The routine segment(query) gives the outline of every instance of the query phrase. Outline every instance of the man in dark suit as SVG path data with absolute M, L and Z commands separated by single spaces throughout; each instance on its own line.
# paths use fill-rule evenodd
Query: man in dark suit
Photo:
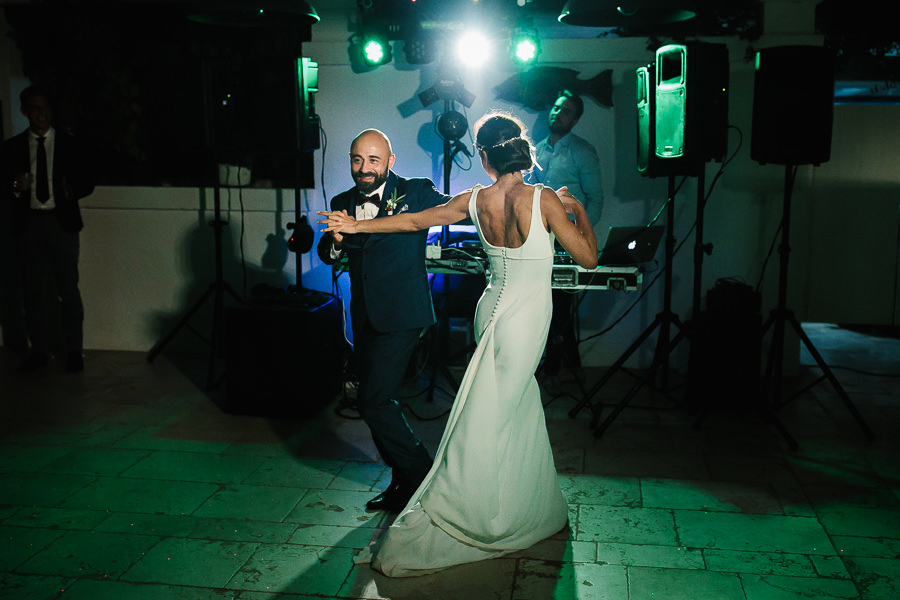
M 425 265 L 426 230 L 408 233 L 343 235 L 336 233 L 322 236 L 317 247 L 318 256 L 328 265 L 347 255 L 351 284 L 351 315 L 354 337 L 354 364 L 359 380 L 357 403 L 361 415 L 369 427 L 380 456 L 392 470 L 392 481 L 386 490 L 367 503 L 368 509 L 398 511 L 403 508 L 431 467 L 432 458 L 407 423 L 400 405 L 392 398 L 401 382 L 422 330 L 434 323 L 435 319 Z M 370 129 L 362 132 L 352 141 L 350 152 L 351 174 L 357 186 L 332 198 L 331 210 L 355 215 L 357 219 L 378 218 L 407 211 L 420 211 L 446 202 L 450 198 L 438 191 L 432 181 L 423 178 L 405 179 L 390 171 L 395 159 L 388 138 L 379 130 Z
M 93 182 L 86 153 L 73 136 L 52 127 L 51 97 L 47 90 L 35 85 L 25 89 L 20 95 L 22 113 L 29 119 L 28 130 L 6 141 L 0 149 L 2 170 L 0 178 L 3 200 L 11 205 L 11 229 L 17 237 L 18 253 L 22 268 L 26 327 L 31 344 L 31 351 L 20 367 L 20 371 L 31 371 L 45 366 L 49 360 L 52 339 L 48 330 L 48 317 L 44 314 L 46 281 L 52 281 L 60 302 L 66 370 L 72 372 L 83 371 L 83 308 L 78 282 L 79 233 L 83 226 L 78 201 L 93 192 Z

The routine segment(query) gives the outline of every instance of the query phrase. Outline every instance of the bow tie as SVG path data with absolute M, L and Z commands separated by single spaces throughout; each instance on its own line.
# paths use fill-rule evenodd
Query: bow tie
M 368 196 L 361 192 L 357 193 L 357 198 L 356 202 L 357 206 L 361 206 L 366 203 L 371 203 L 380 208 L 381 202 L 379 195 L 377 193 L 369 195 Z

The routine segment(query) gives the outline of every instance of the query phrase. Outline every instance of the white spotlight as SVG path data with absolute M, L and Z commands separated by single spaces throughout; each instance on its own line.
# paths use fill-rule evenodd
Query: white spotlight
M 459 39 L 457 46 L 457 56 L 462 64 L 469 67 L 479 67 L 489 60 L 491 55 L 491 44 L 489 38 L 481 32 L 477 31 L 466 31 Z

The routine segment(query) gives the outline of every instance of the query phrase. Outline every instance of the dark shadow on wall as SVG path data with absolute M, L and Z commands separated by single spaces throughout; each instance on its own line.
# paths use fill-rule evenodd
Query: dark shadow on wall
M 230 308 L 252 297 L 254 289 L 283 290 L 295 283 L 295 276 L 286 270 L 290 260 L 290 252 L 287 247 L 288 232 L 281 224 L 293 215 L 285 215 L 282 193 L 278 191 L 271 226 L 259 231 L 241 231 L 243 223 L 240 210 L 222 211 L 217 225 L 212 194 L 202 187 L 198 193 L 197 221 L 183 239 L 178 254 L 188 275 L 186 284 L 178 293 L 179 300 L 175 311 L 154 311 L 147 316 L 155 341 L 154 347 L 148 350 L 148 361 L 162 352 L 177 365 L 183 359 L 186 373 L 196 373 L 196 360 L 206 359 L 215 364 L 215 378 L 220 379 L 223 372 L 226 336 L 225 317 Z M 244 247 L 260 245 L 248 243 L 247 235 L 265 239 L 265 249 L 261 256 L 244 256 L 241 249 L 241 237 Z M 220 323 L 216 321 L 216 303 L 221 298 L 223 313 Z M 201 389 L 210 388 L 209 381 L 196 381 Z M 221 260 L 221 281 L 217 275 L 217 264 Z M 214 349 L 211 345 L 214 335 L 218 340 Z M 218 228 L 221 232 L 220 243 L 216 242 Z

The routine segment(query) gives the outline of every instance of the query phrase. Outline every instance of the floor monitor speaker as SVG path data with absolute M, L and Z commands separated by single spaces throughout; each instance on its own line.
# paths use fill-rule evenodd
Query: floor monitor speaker
M 230 413 L 271 417 L 306 417 L 315 414 L 339 393 L 342 385 L 343 343 L 340 302 L 335 298 L 310 291 L 306 298 L 259 302 L 246 302 L 227 307 L 225 314 L 226 362 L 226 398 L 223 410 Z

